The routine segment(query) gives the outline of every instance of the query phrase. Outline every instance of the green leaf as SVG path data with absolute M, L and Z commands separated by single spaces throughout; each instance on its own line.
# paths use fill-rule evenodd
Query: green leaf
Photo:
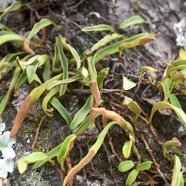
M 59 154 L 61 146 L 63 143 L 61 143 L 61 144 L 57 146 L 47 153 L 46 154 L 48 158 L 47 159 L 39 160 L 33 165 L 32 169 L 35 169 L 40 167 L 48 161 L 51 162 L 51 159 L 55 157 Z
M 62 38 L 63 37 L 60 36 L 56 37 L 56 45 L 58 53 L 57 53 L 59 61 L 60 60 L 63 71 L 63 80 L 67 79 L 68 77 L 68 61 L 64 53 L 63 47 Z M 67 84 L 62 84 L 60 87 L 59 95 L 61 96 L 65 93 L 67 88 Z
M 0 18 L 1 17 L 9 13 L 10 12 L 17 10 L 22 7 L 22 3 L 18 1 L 15 1 L 13 4 L 1 12 Z
M 121 172 L 125 172 L 129 170 L 134 167 L 134 165 L 133 161 L 129 160 L 127 160 L 122 162 L 121 162 L 118 167 L 118 170 Z
M 22 174 L 26 171 L 27 167 L 28 164 L 33 163 L 37 161 L 43 160 L 48 158 L 46 154 L 42 152 L 35 152 L 25 157 L 18 160 L 17 163 L 18 169 L 20 174 Z
M 166 102 L 159 102 L 155 104 L 154 105 L 151 111 L 150 120 L 149 118 L 150 123 L 152 122 L 152 118 L 155 112 L 160 109 L 170 109 L 174 110 L 176 114 L 186 129 L 186 115 L 182 109 L 181 111 L 181 109 L 170 104 Z
M 21 69 L 18 67 L 16 67 L 16 69 L 14 71 L 13 77 L 9 86 L 9 88 L 6 94 L 2 100 L 1 99 L 0 106 L 0 116 L 1 116 L 7 105 L 9 100 L 10 100 L 12 94 L 17 80 L 19 76 Z
M 87 58 L 88 64 L 88 68 L 91 80 L 97 82 L 97 72 L 95 66 L 95 61 L 96 55 L 92 56 L 90 56 Z
M 100 92 L 102 92 L 103 84 L 104 81 L 109 72 L 109 68 L 104 68 L 98 73 L 97 80 L 97 81 Z
M 134 16 L 133 16 L 129 18 L 119 25 L 120 30 L 121 29 L 125 29 L 125 28 L 136 24 L 140 24 L 146 22 L 141 16 L 136 15 Z
M 48 19 L 44 18 L 42 19 L 37 23 L 36 23 L 25 40 L 24 45 L 24 47 L 28 47 L 29 48 L 30 41 L 34 35 L 35 35 L 42 29 L 52 24 L 53 25 L 57 28 L 59 28 L 55 23 Z M 29 51 L 33 54 L 36 54 L 30 49 L 32 51 Z
M 12 41 L 20 43 L 23 43 L 24 41 L 24 39 L 20 36 L 12 32 L 8 31 L 1 31 L 0 34 L 0 46 L 5 43 L 8 42 Z
M 86 129 L 87 129 L 91 122 L 90 115 L 86 116 L 86 117 L 83 121 L 78 128 L 77 132 L 76 130 L 76 135 L 83 133 Z
M 44 82 L 50 79 L 51 68 L 51 64 L 49 60 L 47 60 L 45 64 L 44 70 L 42 76 L 43 74 L 43 78 Z
M 91 26 L 89 27 L 85 27 L 80 30 L 84 32 L 101 31 L 109 31 L 114 32 L 113 28 L 111 26 L 104 24 L 100 24 L 98 25 Z
M 164 79 L 166 80 L 160 82 L 161 85 L 163 89 L 164 95 L 164 101 L 166 102 L 168 100 L 171 90 L 172 80 L 168 78 Z
M 138 165 L 136 169 L 139 171 L 149 170 L 151 166 L 151 164 L 154 162 L 149 161 L 145 161 L 147 162 L 144 162 Z
M 182 110 L 183 110 L 178 99 L 177 98 L 174 94 L 170 94 L 169 97 L 170 102 L 173 106 L 177 107 Z
M 121 51 L 126 48 L 131 48 L 140 45 L 144 44 L 144 40 L 148 41 L 149 43 L 148 38 L 151 40 L 152 40 L 156 39 L 153 37 L 156 35 L 147 33 L 142 33 L 140 34 L 139 34 L 130 38 L 124 39 L 113 44 L 111 44 L 97 51 L 94 55 L 94 57 L 90 56 L 92 58 L 93 58 L 94 63 L 96 63 L 100 61 L 103 57 L 107 55 L 111 55 Z
M 26 72 L 24 70 L 21 74 L 20 76 L 19 74 L 19 77 L 17 81 L 16 80 L 15 88 L 14 86 L 15 91 L 19 91 L 18 90 L 21 86 L 22 84 L 26 82 L 27 78 Z
M 136 85 L 136 83 L 135 83 L 127 78 L 128 77 L 123 76 L 123 88 L 122 86 L 123 90 L 129 90 L 135 87 Z
M 83 107 L 76 113 L 70 125 L 70 129 L 72 130 L 76 128 L 86 117 L 89 112 L 90 112 L 92 104 L 93 98 L 91 95 L 87 100 Z
M 82 76 L 79 74 L 77 74 L 77 75 L 70 78 L 69 78 L 62 80 L 57 80 L 52 82 L 48 85 L 47 90 L 50 90 L 56 86 L 58 86 L 64 84 L 68 84 L 82 79 Z
M 135 122 L 136 122 L 141 112 L 141 109 L 139 105 L 134 101 L 130 98 L 126 96 L 125 97 L 125 98 L 123 102 L 123 105 L 127 105 L 131 110 L 133 112 L 136 114 L 134 121 Z
M 3 29 L 10 32 L 15 33 L 13 31 L 6 26 L 4 24 L 0 23 L 0 29 L 2 29 L 3 31 Z
M 172 75 L 172 73 L 176 71 L 185 69 L 186 68 L 186 64 L 174 65 L 174 62 L 173 65 L 169 66 L 167 70 L 165 78 Z M 181 62 L 185 62 L 185 60 L 183 61 L 180 62 L 179 60 L 180 64 Z
M 60 114 L 65 120 L 66 121 L 69 126 L 72 120 L 71 116 L 70 115 L 66 109 L 59 101 L 57 98 L 53 97 L 50 101 L 50 103 Z
M 66 43 L 65 39 L 61 37 L 62 43 L 65 49 L 69 50 L 71 53 L 73 57 L 76 62 L 77 67 L 76 68 L 77 71 L 81 66 L 81 61 L 80 57 L 75 49 L 76 48 L 74 48 L 70 45 L 67 43 Z
M 116 33 L 115 33 L 111 35 L 107 35 L 96 43 L 97 44 L 94 44 L 90 51 L 87 53 L 90 54 L 104 46 L 108 43 L 112 41 L 112 40 L 121 39 L 123 38 L 123 35 L 120 35 Z
M 63 171 L 65 171 L 64 163 L 67 155 L 70 149 L 70 147 L 71 143 L 75 140 L 77 136 L 74 134 L 69 135 L 67 138 L 66 138 L 61 146 L 60 151 L 57 157 L 57 159 L 59 163 L 60 164 Z
M 170 67 L 175 66 L 186 65 L 186 59 L 182 60 L 175 60 Z
M 31 84 L 34 79 L 35 75 L 36 75 L 36 71 L 38 67 L 38 64 L 34 64 L 36 65 L 30 65 L 26 67 L 26 71 L 29 84 Z
M 163 154 L 166 159 L 167 157 L 167 147 L 172 147 L 181 146 L 181 144 L 179 140 L 175 137 L 174 137 L 170 140 L 166 141 L 163 145 Z
M 75 174 L 79 171 L 86 165 L 87 165 L 96 154 L 97 152 L 100 148 L 103 143 L 105 137 L 107 133 L 111 126 L 115 125 L 116 124 L 118 123 L 116 122 L 111 122 L 107 124 L 103 130 L 102 130 L 93 146 L 89 149 L 88 154 L 82 159 L 81 160 L 81 161 L 70 170 L 64 180 L 63 185 L 68 185 L 69 182 L 70 184 Z
M 138 46 L 143 45 L 150 42 L 155 40 L 155 36 L 157 35 L 153 34 L 145 33 L 141 33 L 139 34 L 134 36 L 126 39 L 119 45 L 119 53 L 121 57 L 122 51 L 123 50 L 129 48 L 133 48 Z
M 183 180 L 183 176 L 180 170 L 181 170 L 181 164 L 180 159 L 179 157 L 175 155 L 174 157 L 174 161 L 173 174 L 171 184 L 171 186 L 184 186 Z
M 131 171 L 127 178 L 126 182 L 126 186 L 131 186 L 134 182 L 136 179 L 139 173 L 140 172 L 136 169 L 133 169 L 135 170 Z
M 132 143 L 133 143 L 131 139 L 130 141 L 125 142 L 123 147 L 122 150 L 123 155 L 126 159 L 129 158 L 129 157 L 131 153 Z

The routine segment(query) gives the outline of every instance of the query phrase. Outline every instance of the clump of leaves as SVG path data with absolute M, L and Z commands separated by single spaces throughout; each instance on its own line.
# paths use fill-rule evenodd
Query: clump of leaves
M 108 72 L 108 68 L 98 72 L 96 68 L 96 64 L 102 61 L 106 55 L 112 55 L 118 53 L 120 57 L 123 50 L 145 44 L 154 40 L 156 35 L 149 33 L 141 33 L 129 38 L 116 32 L 111 26 L 103 24 L 83 28 L 82 32 L 101 31 L 110 32 L 95 44 L 81 56 L 77 52 L 71 45 L 69 45 L 65 38 L 59 34 L 55 39 L 54 54 L 51 56 L 47 54 L 37 54 L 34 50 L 35 47 L 39 47 L 43 42 L 43 38 L 38 44 L 30 41 L 36 34 L 41 31 L 45 34 L 45 27 L 49 25 L 53 25 L 58 29 L 60 28 L 52 21 L 44 18 L 34 25 L 28 36 L 24 38 L 15 33 L 1 23 L 0 27 L 0 45 L 13 41 L 17 44 L 23 47 L 25 51 L 6 55 L 0 62 L 0 80 L 4 78 L 11 70 L 14 72 L 9 88 L 6 94 L 0 104 L 0 115 L 2 115 L 11 97 L 12 93 L 25 83 L 34 84 L 35 87 L 26 98 L 22 104 L 15 118 L 11 132 L 11 138 L 15 137 L 23 121 L 36 101 L 43 95 L 42 107 L 44 111 L 49 117 L 53 117 L 53 110 L 56 109 L 65 120 L 73 132 L 71 135 L 67 136 L 63 142 L 47 153 L 39 152 L 35 152 L 18 160 L 18 169 L 21 174 L 26 171 L 28 164 L 35 163 L 33 169 L 38 168 L 48 161 L 52 163 L 52 159 L 56 158 L 63 171 L 68 173 L 64 180 L 63 185 L 72 185 L 74 175 L 90 162 L 100 148 L 109 129 L 114 125 L 118 125 L 123 129 L 128 132 L 130 141 L 125 142 L 122 150 L 125 158 L 129 158 L 131 153 L 131 149 L 137 152 L 135 144 L 136 141 L 133 126 L 117 113 L 113 111 L 107 110 L 103 107 L 99 107 L 102 102 L 101 98 L 102 94 L 103 82 Z M 89 150 L 87 154 L 79 163 L 69 170 L 65 170 L 65 162 L 69 156 L 70 151 L 78 135 L 85 131 L 90 124 L 94 128 L 95 119 L 99 115 L 112 120 L 112 122 L 108 122 L 100 133 L 95 143 Z M 164 90 L 165 100 L 154 105 L 150 118 L 150 122 L 155 111 L 161 108 L 172 108 L 177 114 L 180 119 L 185 125 L 186 117 L 181 109 L 176 106 L 176 100 L 170 93 L 173 87 L 178 84 L 178 80 L 182 76 L 184 72 L 176 74 L 180 71 L 181 62 L 176 62 L 173 67 L 168 68 L 164 83 L 161 84 Z M 84 87 L 89 89 L 91 93 L 80 110 L 75 115 L 73 119 L 58 98 L 66 94 L 69 83 L 78 82 Z M 147 161 L 140 164 L 134 169 L 130 173 L 126 182 L 127 185 L 132 185 L 140 171 L 148 170 L 152 162 Z M 134 122 L 136 122 L 140 114 L 141 110 L 138 104 L 130 98 L 126 98 L 123 104 L 128 106 L 135 114 Z M 140 24 L 146 22 L 141 16 L 133 16 L 119 25 L 120 30 L 135 24 Z M 121 92 L 130 90 L 136 86 L 136 83 L 130 81 L 127 77 L 123 76 L 123 86 Z M 125 161 L 119 165 L 119 170 L 124 172 L 134 167 L 134 163 Z M 155 69 L 148 67 L 144 67 L 141 71 L 141 75 L 144 70 L 148 70 L 155 71 Z M 76 68 L 69 68 L 70 66 L 75 64 Z M 13 8 L 8 9 L 13 11 L 16 6 L 12 5 Z M 128 168 L 124 168 L 127 163 L 129 163 Z M 70 55 L 66 55 L 65 51 L 68 51 Z M 171 104 L 166 101 L 170 98 Z

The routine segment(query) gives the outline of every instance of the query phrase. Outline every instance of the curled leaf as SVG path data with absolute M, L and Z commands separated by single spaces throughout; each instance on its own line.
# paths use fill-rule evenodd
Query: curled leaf
M 152 118 L 155 112 L 160 109 L 170 109 L 174 110 L 176 114 L 186 129 L 186 115 L 182 109 L 181 111 L 181 109 L 170 104 L 166 102 L 159 102 L 155 104 L 154 105 L 151 111 L 150 120 L 149 118 L 150 123 L 152 122 Z
M 28 164 L 33 163 L 37 161 L 43 160 L 48 158 L 46 154 L 42 152 L 35 152 L 31 154 L 30 155 L 20 159 L 17 161 L 18 169 L 20 174 L 22 174 L 26 171 Z
M 119 25 L 120 30 L 121 29 L 125 29 L 125 28 L 136 24 L 140 24 L 145 22 L 145 20 L 140 16 L 136 15 L 131 17 L 130 17 L 122 23 Z

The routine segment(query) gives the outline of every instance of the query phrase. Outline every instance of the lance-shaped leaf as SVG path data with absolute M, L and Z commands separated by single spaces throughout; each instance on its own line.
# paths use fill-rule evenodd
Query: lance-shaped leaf
M 0 45 L 4 44 L 4 43 L 12 41 L 11 42 L 13 41 L 19 43 L 23 43 L 24 41 L 24 39 L 20 36 L 12 32 L 8 31 L 1 31 L 0 34 Z
M 136 15 L 131 17 L 130 17 L 122 23 L 119 25 L 120 30 L 121 29 L 125 29 L 125 28 L 136 24 L 140 24 L 145 22 L 145 20 L 140 16 Z
M 13 11 L 17 10 L 22 7 L 22 3 L 18 1 L 15 1 L 12 5 L 7 8 L 0 13 L 0 17 L 1 17 L 9 13 L 9 12 L 13 12 Z
M 127 159 L 128 159 L 131 153 L 132 144 L 133 144 L 132 140 L 128 141 L 127 140 L 124 144 L 123 148 L 122 149 L 123 156 Z
M 63 48 L 62 37 L 60 36 L 58 37 L 56 37 L 56 45 L 58 53 L 57 53 L 59 61 L 60 60 L 63 71 L 63 80 L 67 79 L 68 77 L 68 61 L 64 53 Z M 67 84 L 62 84 L 60 87 L 59 95 L 61 96 L 65 93 L 67 88 Z
M 12 129 L 11 128 L 10 138 L 14 138 L 16 135 L 23 121 L 27 115 L 34 104 L 36 102 L 46 89 L 49 83 L 54 80 L 61 78 L 62 74 L 60 74 L 54 77 L 32 90 L 30 94 L 26 97 L 17 113 L 15 118 L 14 121 Z
M 48 19 L 44 18 L 39 21 L 41 22 L 36 23 L 25 40 L 24 43 L 24 47 L 25 51 L 26 51 L 31 54 L 33 55 L 35 54 L 33 50 L 29 48 L 30 41 L 34 35 L 36 35 L 39 31 L 47 26 L 51 25 L 51 24 L 55 26 L 57 29 L 58 27 L 55 23 Z
M 180 70 L 182 70 L 186 68 L 186 64 L 182 64 L 180 65 L 175 65 L 177 66 L 171 65 L 173 66 L 168 67 L 165 78 L 172 75 L 173 72 Z
M 119 51 L 121 57 L 122 50 L 129 48 L 133 48 L 137 46 L 143 45 L 150 42 L 155 40 L 155 34 L 143 33 L 136 35 L 130 38 L 125 39 L 123 43 L 119 46 Z
M 125 172 L 129 170 L 134 167 L 134 162 L 130 160 L 126 160 L 126 161 L 121 162 L 118 167 L 118 170 L 121 172 Z
M 62 43 L 65 49 L 69 50 L 71 53 L 73 57 L 76 62 L 76 70 L 78 70 L 81 66 L 81 61 L 80 57 L 75 49 L 76 48 L 73 48 L 70 44 L 66 43 L 65 39 L 61 37 Z
M 174 106 L 180 108 L 182 110 L 183 110 L 178 99 L 177 98 L 174 94 L 170 94 L 169 97 L 170 103 Z
M 15 71 L 14 72 L 13 77 L 9 86 L 9 88 L 6 94 L 2 100 L 0 104 L 0 116 L 1 116 L 7 105 L 9 100 L 10 100 L 12 94 L 17 80 L 19 76 L 21 70 L 20 67 L 16 67 Z
M 60 149 L 63 144 L 62 142 L 61 144 L 60 144 L 47 153 L 46 152 L 47 158 L 44 158 L 46 159 L 36 161 L 32 168 L 33 169 L 39 168 L 40 167 L 48 161 L 51 163 L 52 163 L 52 158 L 57 157 L 55 156 L 59 155 Z
M 167 157 L 167 147 L 172 147 L 181 146 L 181 144 L 179 140 L 175 137 L 174 136 L 171 140 L 167 141 L 163 144 L 163 154 L 166 159 Z
M 69 153 L 71 144 L 76 138 L 76 135 L 74 134 L 69 135 L 65 140 L 64 139 L 63 146 L 62 144 L 58 155 L 57 158 L 58 161 L 61 166 L 62 169 L 65 173 L 65 170 L 64 163 L 68 153 Z
M 26 70 L 27 76 L 27 78 L 30 85 L 33 81 L 35 77 L 37 68 L 38 68 L 38 64 L 33 64 L 35 65 L 31 65 L 27 66 Z
M 96 54 L 93 56 L 89 56 L 87 59 L 88 63 L 88 67 L 90 75 L 91 80 L 93 81 L 97 81 L 97 72 L 95 66 L 95 62 Z
M 15 57 L 20 55 L 25 53 L 23 52 L 19 52 L 15 53 L 12 53 L 8 54 L 3 58 L 0 60 L 0 81 L 12 68 L 17 67 L 17 64 L 15 59 L 14 59 Z
M 141 33 L 141 34 L 134 36 L 130 38 L 124 39 L 113 44 L 111 44 L 97 51 L 94 55 L 94 64 L 95 63 L 99 62 L 103 57 L 107 55 L 111 55 L 116 53 L 119 52 L 121 53 L 122 50 L 126 48 L 131 48 L 140 45 L 144 44 L 151 41 L 155 39 L 154 36 L 156 35 L 152 34 L 146 33 Z M 93 56 L 89 56 L 89 57 L 93 57 Z
M 75 76 L 73 76 L 69 78 L 62 80 L 57 80 L 52 82 L 48 85 L 47 90 L 50 90 L 55 87 L 63 84 L 67 84 L 80 80 L 82 80 L 82 75 L 78 74 Z
M 121 93 L 124 91 L 129 90 L 135 87 L 137 84 L 127 78 L 128 77 L 123 76 L 123 84 Z
M 70 127 L 72 130 L 76 128 L 86 117 L 89 112 L 90 112 L 92 104 L 93 98 L 91 95 L 87 100 L 83 107 L 76 113 L 70 125 Z
M 184 182 L 183 175 L 181 171 L 181 163 L 180 159 L 176 154 L 174 157 L 174 161 L 173 174 L 171 184 L 171 186 L 184 186 Z
M 1 23 L 0 24 L 0 28 L 1 30 L 5 30 L 11 32 L 12 32 L 15 33 L 5 25 Z
M 182 109 L 181 111 L 181 109 L 170 104 L 166 102 L 159 102 L 155 104 L 154 105 L 151 111 L 150 120 L 149 118 L 150 123 L 152 122 L 152 118 L 155 112 L 160 109 L 170 109 L 174 110 L 176 114 L 186 129 L 186 115 Z
M 72 120 L 71 116 L 70 115 L 66 109 L 60 102 L 56 97 L 53 97 L 50 101 L 50 103 L 60 114 L 65 120 L 66 121 L 69 126 Z
M 63 186 L 67 186 L 67 185 L 72 183 L 73 178 L 75 174 L 81 170 L 85 165 L 87 165 L 96 154 L 97 152 L 100 148 L 108 131 L 111 126 L 117 124 L 117 122 L 111 122 L 106 125 L 106 126 L 101 132 L 98 137 L 97 140 L 94 144 L 89 150 L 87 155 L 75 166 L 70 170 L 64 180 L 63 185 Z
M 140 172 L 136 169 L 135 169 L 131 171 L 127 178 L 125 185 L 127 186 L 131 186 L 133 184 L 137 177 L 139 173 Z
M 154 162 L 150 161 L 145 161 L 147 162 L 144 162 L 140 164 L 135 168 L 139 171 L 149 170 L 151 166 L 151 164 Z
M 114 32 L 113 28 L 111 26 L 104 24 L 100 24 L 98 25 L 91 26 L 89 27 L 85 27 L 80 30 L 84 32 L 101 31 L 109 31 Z
M 47 159 L 47 155 L 45 153 L 41 152 L 35 152 L 31 154 L 30 155 L 25 157 L 18 160 L 17 163 L 18 169 L 20 174 L 22 174 L 26 171 L 28 164 L 33 163 L 37 161 L 44 160 L 42 159 Z
M 107 35 L 96 43 L 97 44 L 94 44 L 90 51 L 87 53 L 90 54 L 106 45 L 108 43 L 114 40 L 119 39 L 125 38 L 122 36 L 124 35 L 120 35 L 116 33 L 115 33 L 111 35 Z
M 98 74 L 97 81 L 100 92 L 102 92 L 103 84 L 104 81 L 109 72 L 109 68 L 103 68 Z
M 14 89 L 15 89 L 15 92 L 19 91 L 18 90 L 21 86 L 21 84 L 22 86 L 24 82 L 25 83 L 27 79 L 27 76 L 25 71 L 24 70 L 21 74 L 20 76 L 19 74 L 19 77 L 16 82 Z
M 186 65 L 186 59 L 178 59 L 180 60 L 176 60 L 172 63 L 173 64 L 168 67 L 176 66 L 185 65 Z
M 45 64 L 44 70 L 42 75 L 43 77 L 44 82 L 50 79 L 51 73 L 51 64 L 49 60 L 47 60 Z
M 164 101 L 166 102 L 168 99 L 170 95 L 171 90 L 172 80 L 168 78 L 166 78 L 166 79 L 160 82 L 161 87 L 162 86 L 164 94 Z
M 86 116 L 86 117 L 83 121 L 78 128 L 77 132 L 76 130 L 76 135 L 83 133 L 88 127 L 91 123 L 90 115 Z
M 135 113 L 136 115 L 134 119 L 134 122 L 136 122 L 141 112 L 141 109 L 137 103 L 130 98 L 126 96 L 125 95 L 125 100 L 123 101 L 123 105 L 127 105 L 131 110 L 131 111 Z

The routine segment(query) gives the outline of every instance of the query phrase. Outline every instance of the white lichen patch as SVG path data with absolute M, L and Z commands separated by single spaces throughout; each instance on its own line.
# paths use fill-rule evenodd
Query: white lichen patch
M 176 40 L 177 46 L 184 47 L 185 51 L 186 49 L 186 17 L 185 17 L 181 19 L 181 21 L 175 24 L 174 23 L 173 29 L 174 27 L 174 31 L 176 35 Z

